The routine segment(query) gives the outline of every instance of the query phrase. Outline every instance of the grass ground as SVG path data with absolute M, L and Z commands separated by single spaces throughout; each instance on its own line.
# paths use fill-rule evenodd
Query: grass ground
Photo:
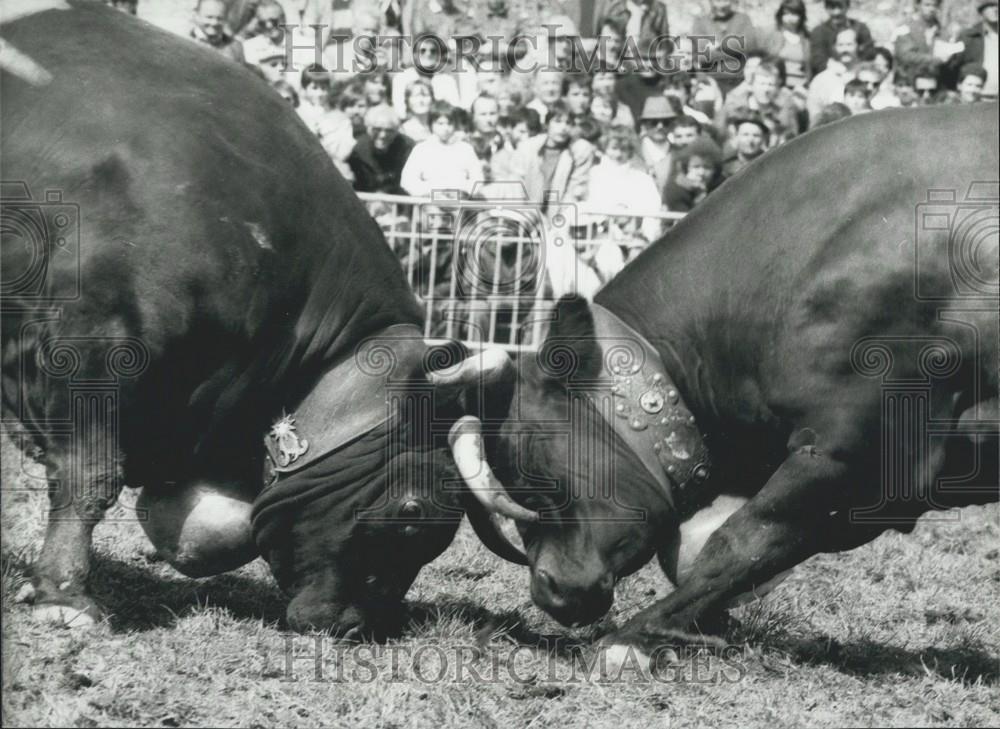
M 559 726 L 615 727 L 732 726 L 744 728 L 798 726 L 1000 726 L 1000 506 L 972 508 L 927 517 L 911 535 L 888 534 L 852 553 L 819 556 L 805 563 L 768 598 L 735 611 L 742 624 L 727 635 L 734 648 L 724 661 L 686 656 L 655 680 L 636 668 L 584 681 L 590 653 L 573 649 L 667 592 L 669 586 L 652 565 L 619 585 L 615 607 L 602 627 L 565 631 L 529 603 L 526 570 L 498 562 L 464 527 L 450 550 L 423 571 L 409 594 L 410 624 L 401 638 L 384 646 L 346 647 L 318 636 L 294 636 L 281 630 L 284 603 L 262 561 L 211 580 L 191 580 L 140 556 L 146 539 L 129 510 L 130 492 L 97 532 L 93 591 L 108 610 L 108 619 L 91 634 L 44 627 L 12 599 L 41 543 L 46 517 L 40 470 L 5 440 L 2 445 L 2 512 L 3 724 L 9 726 L 370 726 L 374 727 Z M 884 38 L 901 12 L 896 1 L 859 0 L 857 14 L 872 21 L 876 38 Z M 141 0 L 141 4 L 179 27 L 180 1 Z M 748 1 L 753 17 L 768 17 L 773 2 Z M 966 23 L 969 3 L 945 3 Z M 676 13 L 680 31 L 687 4 Z
M 559 627 L 529 603 L 526 570 L 499 562 L 464 527 L 452 548 L 424 570 L 408 595 L 410 624 L 401 638 L 382 646 L 348 647 L 318 635 L 297 637 L 280 629 L 284 603 L 261 560 L 231 574 L 203 580 L 186 579 L 163 564 L 149 564 L 140 554 L 146 538 L 128 508 L 129 492 L 97 532 L 93 590 L 108 610 L 107 620 L 91 635 L 34 623 L 28 608 L 12 599 L 41 543 L 45 517 L 39 469 L 5 440 L 3 450 L 3 724 L 10 726 L 322 726 L 367 727 L 568 726 L 607 727 L 732 726 L 741 728 L 799 726 L 984 726 L 1000 724 L 1000 507 L 969 508 L 925 518 L 912 535 L 888 534 L 852 553 L 818 556 L 800 567 L 766 599 L 735 611 L 742 624 L 729 632 L 733 652 L 722 659 L 686 655 L 654 679 L 634 664 L 622 672 L 586 672 L 592 653 L 573 649 L 670 589 L 652 565 L 620 584 L 614 610 L 603 626 L 571 632 Z

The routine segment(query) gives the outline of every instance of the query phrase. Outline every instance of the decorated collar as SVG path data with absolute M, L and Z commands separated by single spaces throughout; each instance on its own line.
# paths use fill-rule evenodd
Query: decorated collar
M 647 340 L 618 317 L 600 305 L 590 304 L 595 324 L 595 337 L 602 350 L 603 362 L 599 388 L 602 398 L 610 391 L 611 403 L 609 422 L 616 432 L 632 449 L 663 488 L 671 504 L 681 509 L 698 499 L 697 488 L 708 480 L 711 466 L 708 451 L 693 414 L 687 407 L 666 371 L 660 356 Z
M 293 413 L 283 412 L 264 437 L 265 454 L 264 475 L 265 488 L 274 484 L 281 475 L 298 471 L 397 416 L 400 405 L 392 390 L 406 387 L 409 376 L 419 365 L 427 350 L 421 331 L 413 325 L 394 325 L 363 341 L 354 350 L 325 373 Z

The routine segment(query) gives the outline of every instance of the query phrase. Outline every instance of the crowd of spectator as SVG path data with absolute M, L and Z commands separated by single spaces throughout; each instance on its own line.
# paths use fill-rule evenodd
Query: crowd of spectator
M 911 17 L 902 19 L 891 40 L 877 46 L 867 25 L 850 15 L 849 0 L 824 0 L 825 18 L 810 19 L 803 0 L 777 0 L 769 28 L 756 25 L 729 0 L 708 0 L 707 11 L 693 20 L 689 36 L 671 36 L 668 4 L 660 0 L 595 0 L 592 35 L 583 38 L 574 20 L 557 12 L 543 18 L 524 10 L 539 8 L 519 0 L 395 0 L 371 4 L 334 0 L 198 0 L 189 37 L 254 70 L 292 105 L 356 191 L 427 196 L 437 189 L 457 190 L 460 195 L 491 195 L 498 183 L 519 182 L 528 200 L 544 208 L 555 203 L 585 203 L 624 213 L 688 212 L 722 183 L 788 140 L 816 126 L 883 108 L 996 100 L 998 92 L 997 0 L 974 0 L 979 21 L 957 35 L 944 31 L 940 0 L 916 0 Z M 287 71 L 287 47 L 288 24 L 303 28 L 317 23 L 323 63 Z M 611 247 L 592 261 L 603 280 L 624 264 L 629 249 Z M 656 237 L 659 223 L 636 222 L 628 234 L 641 241 Z M 458 35 L 486 40 L 476 54 L 463 53 Z M 299 17 L 287 19 L 285 7 L 295 1 Z M 411 45 L 384 42 L 414 37 Z M 394 58 L 393 47 L 407 51 Z

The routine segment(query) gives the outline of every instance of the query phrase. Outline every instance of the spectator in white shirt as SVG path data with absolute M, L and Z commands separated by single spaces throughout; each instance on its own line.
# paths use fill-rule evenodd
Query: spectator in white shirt
M 588 189 L 587 206 L 603 213 L 614 212 L 647 214 L 658 213 L 662 207 L 660 195 L 653 177 L 641 169 L 641 162 L 638 158 L 638 139 L 631 129 L 615 127 L 607 130 L 601 139 L 602 156 L 600 162 L 591 168 Z M 651 242 L 660 235 L 660 220 L 655 217 L 601 216 L 596 217 L 608 223 L 608 240 L 594 251 L 592 264 L 604 283 L 613 276 L 642 248 L 633 244 Z
M 811 124 L 825 107 L 833 103 L 842 103 L 846 83 L 855 76 L 858 49 L 857 32 L 849 27 L 837 32 L 834 48 L 834 56 L 827 61 L 826 69 L 818 74 L 810 85 L 807 100 L 807 106 Z
M 434 191 L 458 191 L 467 195 L 476 183 L 483 179 L 482 166 L 472 146 L 466 142 L 455 140 L 456 122 L 456 108 L 447 102 L 435 101 L 430 112 L 432 136 L 417 144 L 410 155 L 402 171 L 401 180 L 402 187 L 411 195 L 430 197 Z

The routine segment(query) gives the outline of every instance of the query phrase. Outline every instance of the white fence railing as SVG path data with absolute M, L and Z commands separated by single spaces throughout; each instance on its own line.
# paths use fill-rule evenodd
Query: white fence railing
M 632 258 L 680 218 L 680 213 L 609 210 L 590 206 L 558 205 L 541 214 L 537 206 L 516 200 L 462 200 L 359 193 L 403 266 L 408 282 L 425 308 L 425 338 L 430 342 L 456 339 L 473 348 L 496 344 L 512 352 L 536 349 L 542 340 L 553 303 L 561 295 L 573 292 L 590 297 Z

